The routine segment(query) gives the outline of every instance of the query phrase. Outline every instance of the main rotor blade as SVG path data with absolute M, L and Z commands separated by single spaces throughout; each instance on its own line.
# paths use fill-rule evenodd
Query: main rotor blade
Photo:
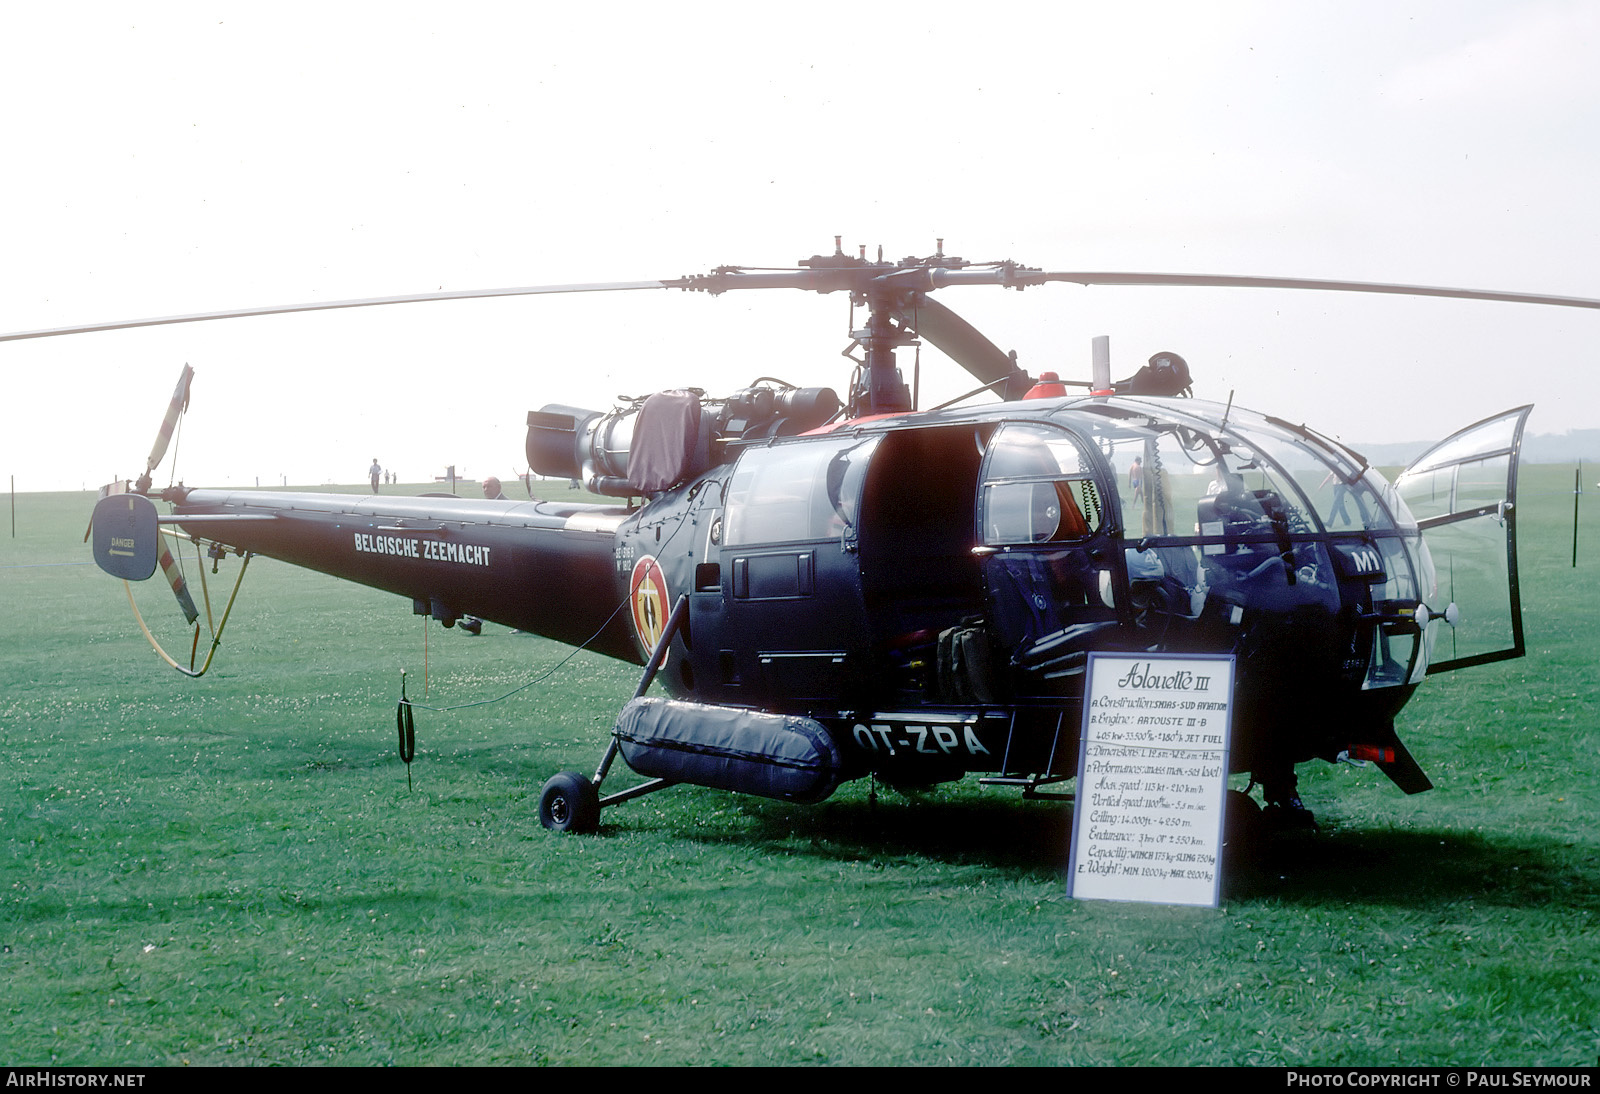
M 434 301 L 548 294 L 620 291 L 668 288 L 667 282 L 656 281 L 569 284 L 478 290 L 445 291 L 395 296 L 249 308 L 153 318 L 107 322 L 0 334 L 0 342 L 115 330 L 257 316 Z
M 957 284 L 996 284 L 1012 288 L 1054 282 L 1112 286 L 1172 286 L 1294 289 L 1437 297 L 1600 309 L 1600 299 L 1553 295 L 1388 283 L 1256 276 L 1144 273 L 1041 271 L 1006 263 L 996 267 L 950 269 L 921 267 L 883 271 L 877 267 L 829 268 L 757 273 L 727 267 L 710 274 L 667 280 L 570 284 L 440 292 L 250 308 L 60 327 L 0 334 L 0 342 L 223 319 L 434 301 L 551 294 L 623 291 L 671 288 L 717 293 L 739 288 L 793 288 L 819 292 L 860 291 L 872 283 L 920 292 Z M 971 360 L 993 360 L 991 352 L 978 347 Z M 939 336 L 931 330 L 926 335 L 937 345 Z M 968 336 L 952 333 L 950 337 L 960 343 Z M 964 321 L 956 321 L 976 334 Z M 940 326 L 940 316 L 930 324 Z M 994 376 L 993 363 L 986 370 Z
M 1024 272 L 1015 276 L 1018 283 L 1064 282 L 1088 285 L 1223 287 L 1316 290 L 1483 300 L 1593 309 L 1600 309 L 1600 299 L 1542 294 L 1388 283 L 1253 276 L 1147 273 L 1091 272 Z
M 955 312 L 924 294 L 918 294 L 913 308 L 901 314 L 901 319 L 920 335 L 986 385 L 999 385 L 999 381 L 1015 379 L 1026 387 L 1029 378 L 1018 367 L 1016 361 Z M 997 393 L 1003 398 L 1020 397 L 1020 392 L 1014 396 L 1002 387 Z
M 876 277 L 876 282 L 902 290 L 925 292 L 953 285 L 997 285 L 1016 289 L 1055 281 L 1090 286 L 1171 286 L 1315 290 L 1466 299 L 1594 309 L 1600 309 L 1600 299 L 1546 294 L 1374 282 L 1259 276 L 1100 271 L 1088 272 L 1040 270 L 1007 263 L 966 268 L 914 267 L 891 270 Z

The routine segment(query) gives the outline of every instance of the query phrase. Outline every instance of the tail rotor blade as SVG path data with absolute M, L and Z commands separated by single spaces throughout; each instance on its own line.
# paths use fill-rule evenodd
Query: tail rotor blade
M 199 613 L 188 590 L 186 582 L 165 542 L 160 545 L 158 557 L 159 564 L 171 587 L 188 624 L 195 624 Z
M 194 373 L 191 367 L 185 363 L 167 411 L 147 461 L 147 468 L 140 480 L 140 490 L 147 490 L 154 470 L 164 457 L 179 418 L 187 408 L 190 395 L 190 386 Z

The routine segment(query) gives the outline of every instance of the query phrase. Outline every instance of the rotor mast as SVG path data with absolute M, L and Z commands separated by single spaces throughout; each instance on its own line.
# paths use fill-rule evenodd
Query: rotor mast
M 875 263 L 868 260 L 864 243 L 856 256 L 847 255 L 842 248 L 842 236 L 835 236 L 835 252 L 829 256 L 817 255 L 801 260 L 800 266 L 814 270 L 850 271 L 855 274 L 850 288 L 853 305 L 866 307 L 868 314 L 865 326 L 851 331 L 852 338 L 863 350 L 858 377 L 854 380 L 849 401 L 853 417 L 914 411 L 914 399 L 895 360 L 898 347 L 921 345 L 911 330 L 894 319 L 915 294 L 884 283 L 881 274 L 898 267 L 883 260 L 881 250 Z
M 934 267 L 959 268 L 968 264 L 962 259 L 943 256 L 942 249 L 931 258 L 907 258 L 898 263 L 884 260 L 880 249 L 876 260 L 868 260 L 864 244 L 854 256 L 842 249 L 842 236 L 835 236 L 835 252 L 800 260 L 795 270 L 759 270 L 730 266 L 718 267 L 709 275 L 690 275 L 663 283 L 667 286 L 716 294 L 735 289 L 788 287 L 821 293 L 848 291 L 854 306 L 868 309 L 866 324 L 850 332 L 854 341 L 844 352 L 861 367 L 853 384 L 849 401 L 851 417 L 907 412 L 914 409 L 912 394 L 898 367 L 895 350 L 903 346 L 919 346 L 921 341 L 905 317 L 915 314 L 927 290 L 935 286 L 928 276 Z M 914 283 L 901 281 L 892 276 L 910 270 L 924 274 Z M 851 353 L 858 345 L 864 353 L 858 358 Z
M 924 304 L 926 291 L 938 284 L 934 270 L 946 275 L 969 265 L 964 259 L 943 254 L 943 238 L 937 240 L 935 254 L 925 258 L 910 256 L 897 263 L 884 261 L 881 246 L 875 262 L 867 260 L 865 244 L 854 257 L 843 252 L 841 236 L 835 236 L 835 253 L 801 260 L 800 266 L 813 271 L 835 271 L 846 276 L 853 304 L 868 309 L 866 325 L 851 332 L 854 343 L 862 348 L 861 369 L 851 391 L 850 402 L 853 417 L 909 412 L 915 409 L 915 401 L 895 358 L 897 348 L 921 346 L 914 318 Z M 914 271 L 921 275 L 910 281 L 893 275 Z
M 899 346 L 920 344 L 909 331 L 891 320 L 892 294 L 880 292 L 867 293 L 868 320 L 866 327 L 851 334 L 863 346 L 864 354 L 860 377 L 850 395 L 857 416 L 897 413 L 914 410 L 913 399 L 896 361 L 895 351 Z

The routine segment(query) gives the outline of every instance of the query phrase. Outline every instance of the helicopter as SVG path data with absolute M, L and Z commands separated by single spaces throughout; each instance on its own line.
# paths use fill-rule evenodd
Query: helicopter
M 1403 294 L 1597 308 L 1585 298 L 1362 282 L 1212 275 L 1056 271 L 935 254 L 894 260 L 846 252 L 836 246 L 788 268 L 726 267 L 673 279 L 433 293 L 185 315 L 0 335 L 0 341 L 254 315 L 491 296 L 667 289 L 709 293 L 776 288 L 848 295 L 854 368 L 844 392 L 761 377 L 727 396 L 681 387 L 623 400 L 606 411 L 552 404 L 526 415 L 529 473 L 575 480 L 600 498 L 595 503 L 151 486 L 174 422 L 189 402 L 187 366 L 142 477 L 104 489 L 91 523 L 95 559 L 110 575 L 139 581 L 164 568 L 191 625 L 198 613 L 162 542 L 165 534 L 221 557 L 264 555 L 395 593 L 444 626 L 485 619 L 644 666 L 634 697 L 622 707 L 595 772 L 558 772 L 541 789 L 540 822 L 554 831 L 595 831 L 603 809 L 681 783 L 801 803 L 819 803 L 850 779 L 920 787 L 978 773 L 982 782 L 1050 799 L 1076 772 L 1089 655 L 1231 654 L 1237 667 L 1230 766 L 1261 786 L 1267 814 L 1286 827 L 1315 823 L 1297 792 L 1295 766 L 1314 760 L 1372 762 L 1408 795 L 1433 785 L 1396 733 L 1395 718 L 1427 676 L 1524 654 L 1516 553 L 1516 479 L 1527 405 L 1481 420 L 1432 447 L 1390 483 L 1357 452 L 1300 423 L 1193 397 L 1188 362 L 1160 352 L 1129 378 L 1112 382 L 1108 346 L 1097 338 L 1089 382 L 1034 375 L 931 294 L 960 285 L 1186 285 Z M 928 341 L 1001 400 L 918 409 L 895 353 Z M 644 781 L 601 795 L 618 757 Z M 404 757 L 413 713 L 403 693 L 397 718 Z M 1249 796 L 1232 795 L 1230 808 L 1260 809 Z

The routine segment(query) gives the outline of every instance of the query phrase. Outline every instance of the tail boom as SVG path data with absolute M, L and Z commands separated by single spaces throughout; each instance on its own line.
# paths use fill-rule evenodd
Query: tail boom
M 196 489 L 183 491 L 170 520 L 189 534 L 239 550 L 273 558 L 411 598 L 415 611 L 449 622 L 470 615 L 627 660 L 639 659 L 625 613 L 616 610 L 622 598 L 613 557 L 614 532 L 627 516 L 625 507 L 585 504 Z

